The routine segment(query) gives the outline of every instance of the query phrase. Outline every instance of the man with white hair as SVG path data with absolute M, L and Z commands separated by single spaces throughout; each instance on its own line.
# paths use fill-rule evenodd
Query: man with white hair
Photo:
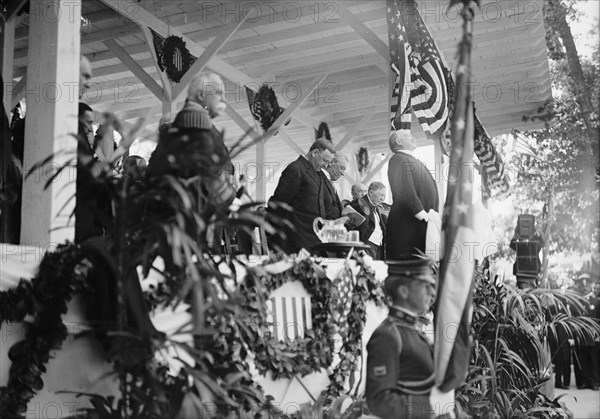
M 388 170 L 388 177 L 393 199 L 386 226 L 388 238 L 386 253 L 386 260 L 399 260 L 413 257 L 417 254 L 426 252 L 426 235 L 428 222 L 431 210 L 437 211 L 439 207 L 439 197 L 436 183 L 433 177 L 425 165 L 412 155 L 417 146 L 414 138 L 409 131 L 394 131 L 389 138 L 389 146 L 394 155 L 390 160 Z
M 195 134 L 207 134 L 202 136 L 203 144 L 197 144 L 203 148 L 202 152 L 217 157 L 217 162 L 222 168 L 226 175 L 232 175 L 234 170 L 228 151 L 224 143 L 223 136 L 212 123 L 212 119 L 222 115 L 227 107 L 223 99 L 224 89 L 224 84 L 220 76 L 216 73 L 204 72 L 193 78 L 188 89 L 188 95 L 184 106 L 177 114 L 172 125 L 182 130 L 183 133 L 189 133 L 193 139 Z
M 331 164 L 326 167 L 321 169 L 321 176 L 323 176 L 325 185 L 324 194 L 325 209 L 327 216 L 324 218 L 333 220 L 341 217 L 342 208 L 342 204 L 333 182 L 337 182 L 344 174 L 347 168 L 348 162 L 347 156 L 342 153 L 337 151 Z

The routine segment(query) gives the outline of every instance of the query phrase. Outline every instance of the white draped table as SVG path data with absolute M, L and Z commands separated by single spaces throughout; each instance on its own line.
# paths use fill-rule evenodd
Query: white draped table
M 49 418 L 66 417 L 74 413 L 76 409 L 87 405 L 87 400 L 68 393 L 56 393 L 61 391 L 94 393 L 108 395 L 118 395 L 118 384 L 114 376 L 110 376 L 111 366 L 106 360 L 104 351 L 94 338 L 76 336 L 86 328 L 86 322 L 79 299 L 75 297 L 68 305 L 69 309 L 63 320 L 69 331 L 69 336 L 58 351 L 53 351 L 52 356 L 47 366 L 47 372 L 43 374 L 44 387 L 30 402 L 26 416 L 32 418 Z M 291 413 L 297 409 L 300 404 L 316 399 L 329 383 L 328 376 L 332 371 L 324 371 L 301 378 L 302 384 L 297 380 L 275 380 L 255 374 L 255 378 L 263 387 L 267 394 L 271 394 L 284 412 Z M 42 257 L 47 249 L 31 247 L 0 244 L 0 292 L 17 286 L 20 279 L 31 280 L 35 275 Z M 23 338 L 26 326 L 22 323 L 13 324 L 2 323 L 0 333 L 0 386 L 6 385 L 11 362 L 8 358 L 8 352 L 11 346 Z M 153 320 L 157 329 L 167 332 L 174 330 L 189 321 L 189 315 L 182 306 L 175 312 L 166 312 L 154 313 Z M 363 353 L 367 342 L 374 330 L 387 315 L 387 308 L 378 307 L 371 303 L 367 304 L 367 318 L 363 334 Z M 326 267 L 327 276 L 331 279 L 335 278 L 344 265 L 344 259 L 320 259 Z M 307 294 L 299 282 L 290 282 L 277 291 L 280 296 L 295 296 Z M 383 281 L 387 274 L 387 265 L 380 261 L 375 261 L 370 264 L 375 271 L 377 280 Z M 143 286 L 161 279 L 153 270 L 151 276 L 142 281 Z M 265 258 L 254 257 L 245 262 L 251 265 L 261 264 Z M 237 273 L 239 279 L 245 275 L 245 270 L 239 269 Z M 365 381 L 363 376 L 360 385 L 363 390 Z M 356 262 L 351 261 L 352 265 L 357 272 Z M 367 364 L 364 356 L 362 364 Z

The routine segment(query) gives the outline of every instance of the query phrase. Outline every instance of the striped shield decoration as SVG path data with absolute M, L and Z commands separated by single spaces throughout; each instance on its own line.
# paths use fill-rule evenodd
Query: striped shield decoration
M 290 339 L 303 338 L 306 330 L 312 329 L 311 297 L 274 296 L 267 301 L 267 313 L 268 311 L 267 321 L 270 325 L 269 329 L 274 339 L 278 341 Z

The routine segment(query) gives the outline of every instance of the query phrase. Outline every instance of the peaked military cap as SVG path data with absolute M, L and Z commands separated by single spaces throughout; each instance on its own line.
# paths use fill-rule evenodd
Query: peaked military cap
M 411 259 L 392 261 L 387 261 L 388 267 L 388 277 L 385 279 L 384 286 L 385 291 L 389 294 L 399 285 L 406 284 L 414 280 L 420 280 L 436 285 L 436 270 L 434 261 L 428 258 L 414 258 L 416 259 Z

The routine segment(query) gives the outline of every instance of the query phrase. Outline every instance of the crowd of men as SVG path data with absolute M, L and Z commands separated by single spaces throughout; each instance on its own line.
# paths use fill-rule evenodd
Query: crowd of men
M 437 412 L 432 411 L 433 375 L 434 368 L 432 346 L 423 332 L 423 316 L 432 306 L 437 293 L 436 269 L 433 261 L 425 257 L 425 239 L 429 219 L 435 215 L 439 205 L 437 186 L 429 170 L 412 154 L 416 147 L 415 140 L 408 132 L 393 132 L 389 139 L 389 147 L 394 154 L 389 162 L 388 177 L 392 199 L 392 204 L 386 204 L 387 188 L 383 183 L 375 181 L 368 185 L 354 184 L 351 190 L 352 200 L 341 200 L 335 185 L 348 169 L 348 156 L 336 150 L 330 138 L 316 138 L 306 155 L 301 155 L 285 168 L 267 208 L 267 217 L 279 217 L 287 220 L 282 235 L 270 237 L 269 247 L 293 254 L 304 248 L 310 250 L 321 241 L 313 229 L 314 219 L 337 220 L 348 214 L 346 229 L 358 231 L 360 241 L 368 245 L 368 251 L 373 258 L 387 260 L 389 267 L 384 289 L 393 302 L 389 316 L 374 333 L 368 344 L 366 399 L 372 412 L 383 417 L 433 417 Z M 112 210 L 109 197 L 93 188 L 95 171 L 122 158 L 124 177 L 157 176 L 169 174 L 182 178 L 189 178 L 201 174 L 219 181 L 218 193 L 211 198 L 230 204 L 239 193 L 233 186 L 234 169 L 222 135 L 214 126 L 212 119 L 224 113 L 223 82 L 215 73 L 201 73 L 192 80 L 184 107 L 171 118 L 163 118 L 159 124 L 159 142 L 148 163 L 140 157 L 126 155 L 135 137 L 122 134 L 115 116 L 107 115 L 101 127 L 94 133 L 94 114 L 91 107 L 83 103 L 79 104 L 79 128 L 76 220 L 76 241 L 83 242 L 91 238 L 106 236 Z M 599 389 L 598 364 L 600 346 L 597 342 L 592 346 L 581 349 L 578 375 L 578 387 Z M 92 77 L 90 62 L 82 56 L 80 67 L 80 100 Z M 145 307 L 138 289 L 124 289 L 130 307 L 136 307 L 142 320 Z M 600 284 L 596 283 L 590 301 L 591 317 L 600 317 Z M 570 357 L 567 371 L 557 370 L 557 387 L 569 387 Z M 113 131 L 119 131 L 123 137 L 117 145 L 114 140 Z M 152 325 L 147 325 L 140 329 L 152 334 Z M 100 274 L 97 283 L 106 282 Z
M 388 176 L 391 187 L 392 205 L 385 203 L 387 188 L 383 183 L 375 181 L 367 187 L 360 183 L 352 186 L 352 201 L 341 201 L 333 183 L 343 176 L 348 164 L 348 158 L 336 150 L 329 139 L 317 138 L 306 155 L 301 155 L 284 170 L 274 193 L 269 202 L 269 213 L 290 219 L 291 223 L 285 232 L 285 238 L 274 243 L 287 253 L 296 253 L 302 248 L 310 250 L 321 242 L 313 230 L 313 221 L 318 217 L 328 220 L 335 220 L 348 214 L 346 229 L 358 231 L 360 241 L 368 246 L 368 252 L 374 259 L 402 260 L 425 254 L 427 224 L 431 211 L 436 212 L 439 206 L 437 187 L 432 175 L 423 163 L 411 154 L 416 148 L 415 138 L 406 132 L 393 132 L 389 140 L 389 145 L 394 154 L 389 164 Z

